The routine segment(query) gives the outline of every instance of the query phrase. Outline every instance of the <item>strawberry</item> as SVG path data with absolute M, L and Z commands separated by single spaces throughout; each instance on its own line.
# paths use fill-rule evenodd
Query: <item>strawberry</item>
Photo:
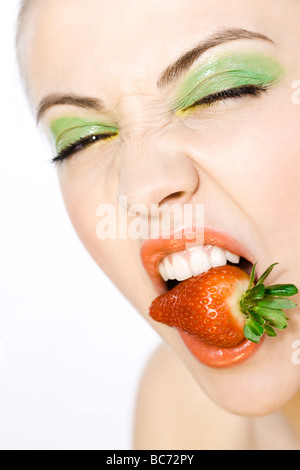
M 288 319 L 283 310 L 294 308 L 298 305 L 285 297 L 294 296 L 298 291 L 297 287 L 292 284 L 281 284 L 265 287 L 264 281 L 277 263 L 275 263 L 266 270 L 256 283 L 254 282 L 256 265 L 254 265 L 250 276 L 236 266 L 228 265 L 211 269 L 199 276 L 190 278 L 180 283 L 176 287 L 155 299 L 151 305 L 149 313 L 152 319 L 176 328 L 206 342 L 211 345 L 227 348 L 237 346 L 246 338 L 255 343 L 259 343 L 264 333 L 272 337 L 278 336 L 273 328 L 281 330 L 288 326 Z

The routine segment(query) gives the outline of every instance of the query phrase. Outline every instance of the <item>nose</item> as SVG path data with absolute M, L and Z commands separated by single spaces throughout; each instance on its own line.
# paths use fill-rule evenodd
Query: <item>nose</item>
M 120 164 L 118 197 L 119 203 L 124 209 L 128 210 L 133 206 L 139 206 L 139 213 L 142 214 L 144 209 L 147 214 L 152 205 L 161 206 L 164 204 L 187 204 L 195 193 L 199 185 L 199 175 L 194 162 L 174 140 L 166 135 L 162 137 L 154 134 L 150 136 L 139 136 L 131 137 L 123 149 L 120 153 Z

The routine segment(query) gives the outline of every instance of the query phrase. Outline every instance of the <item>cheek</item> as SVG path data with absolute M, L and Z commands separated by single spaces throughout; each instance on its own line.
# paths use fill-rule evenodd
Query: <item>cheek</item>
M 79 169 L 79 165 L 74 166 L 72 161 L 66 165 L 58 168 L 58 175 L 61 191 L 65 205 L 67 211 L 74 228 L 81 241 L 87 250 L 94 259 L 102 259 L 101 266 L 106 272 L 106 266 L 109 265 L 108 260 L 112 258 L 111 250 L 107 250 L 105 246 L 105 240 L 101 240 L 97 234 L 97 230 L 99 207 L 103 204 L 106 199 L 101 189 L 101 180 L 98 181 L 94 174 L 92 177 L 92 172 L 88 172 L 83 168 Z
M 300 226 L 300 220 L 297 214 L 300 203 L 299 178 L 300 174 L 300 106 L 296 107 L 286 95 L 282 100 L 274 100 L 265 105 L 254 114 L 239 122 L 233 121 L 225 126 L 226 131 L 219 135 L 219 142 L 222 142 L 222 147 L 217 143 L 209 144 L 207 151 L 211 153 L 211 163 L 208 169 L 212 177 L 223 190 L 244 212 L 262 234 L 265 239 L 274 238 L 274 232 L 278 235 L 277 240 L 284 234 L 292 238 L 299 234 Z
M 101 185 L 102 177 L 96 172 L 92 177 L 90 172 L 88 177 L 83 177 L 80 171 L 81 177 L 70 176 L 66 170 L 59 172 L 59 181 L 65 205 L 73 226 L 83 245 L 96 263 L 115 285 L 138 310 L 146 315 L 145 305 L 148 306 L 153 299 L 153 289 L 148 277 L 141 263 L 139 243 L 129 238 L 121 239 L 113 235 L 119 233 L 119 209 L 116 198 L 117 190 L 112 182 L 110 188 L 102 191 L 103 185 Z M 102 220 L 107 220 L 109 224 L 110 234 L 109 238 L 99 235 L 103 227 Z M 99 208 L 104 215 L 100 215 Z M 113 182 L 113 176 L 109 180 Z M 101 221 L 101 230 L 99 225 Z
M 252 121 L 251 126 L 246 127 L 231 139 L 225 153 L 225 165 L 232 169 L 232 175 L 227 171 L 227 177 L 225 181 L 220 173 L 220 180 L 235 203 L 241 207 L 256 230 L 265 242 L 266 256 L 270 262 L 279 262 L 289 273 L 288 282 L 298 282 L 300 274 L 300 264 L 299 257 L 294 254 L 300 252 L 300 219 L 298 215 L 300 204 L 299 180 L 300 174 L 300 106 L 295 106 L 286 98 L 283 103 L 277 105 L 281 110 L 280 114 L 276 111 L 275 106 L 267 109 L 262 115 L 258 114 L 256 122 Z
M 285 251 L 291 249 L 290 243 L 296 243 L 300 251 L 299 235 L 300 231 L 300 221 L 297 215 L 300 204 L 299 180 L 300 172 L 300 110 L 287 106 L 278 117 L 265 122 L 261 129 L 257 128 L 253 129 L 249 147 L 252 157 L 248 154 L 249 166 L 249 174 L 246 180 L 247 191 L 246 195 L 249 212 L 263 235 L 277 249 L 284 244 Z

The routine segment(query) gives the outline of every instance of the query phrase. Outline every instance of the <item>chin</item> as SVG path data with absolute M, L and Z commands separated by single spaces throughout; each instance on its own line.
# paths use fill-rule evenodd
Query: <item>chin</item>
M 278 412 L 298 393 L 300 388 L 299 367 L 293 364 L 290 357 L 283 353 L 289 351 L 290 341 L 278 341 L 277 345 L 273 339 L 267 339 L 265 344 L 251 360 L 239 366 L 225 369 L 214 369 L 201 365 L 193 358 L 185 356 L 183 360 L 201 388 L 212 401 L 225 410 L 236 415 L 252 417 L 263 417 Z

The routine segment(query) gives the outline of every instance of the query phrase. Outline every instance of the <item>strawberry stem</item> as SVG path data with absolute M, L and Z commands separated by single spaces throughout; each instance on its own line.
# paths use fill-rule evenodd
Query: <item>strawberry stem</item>
M 264 283 L 267 278 L 273 269 L 279 263 L 274 263 L 263 273 L 255 285 L 255 277 L 256 263 L 253 267 L 250 277 L 249 285 L 247 290 L 243 295 L 240 301 L 240 307 L 247 320 L 244 329 L 244 334 L 247 339 L 255 343 L 259 343 L 264 333 L 271 337 L 276 337 L 277 335 L 274 328 L 281 330 L 287 328 L 289 319 L 283 310 L 292 309 L 298 306 L 293 302 L 286 298 L 297 294 L 298 290 L 296 286 L 292 284 L 281 284 L 265 287 Z

